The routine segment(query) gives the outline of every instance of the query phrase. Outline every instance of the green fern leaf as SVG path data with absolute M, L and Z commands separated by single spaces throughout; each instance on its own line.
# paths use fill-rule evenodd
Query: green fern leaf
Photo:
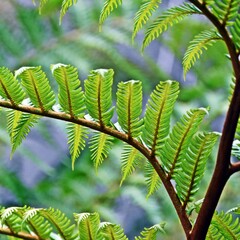
M 235 20 L 234 24 L 230 27 L 230 31 L 232 35 L 232 38 L 236 47 L 239 53 L 240 51 L 240 16 L 239 14 Z
M 145 177 L 148 191 L 147 195 L 147 199 L 148 198 L 158 190 L 161 185 L 161 181 L 157 173 L 151 164 L 147 161 L 145 167 Z
M 118 116 L 118 122 L 123 130 L 127 133 L 130 138 L 133 137 L 137 137 L 141 134 L 142 120 L 140 120 L 140 116 L 142 111 L 142 85 L 140 81 L 136 81 L 133 80 L 126 82 L 121 82 L 118 84 L 117 99 L 117 109 L 116 109 Z
M 110 150 L 113 143 L 113 137 L 101 132 L 96 132 L 90 140 L 90 144 L 91 158 L 93 160 L 96 171 L 100 165 L 108 155 Z
M 122 3 L 122 0 L 106 0 L 104 3 L 104 5 L 101 11 L 100 18 L 99 17 L 100 31 L 102 25 L 106 19 L 114 9 L 114 8 L 118 8 Z
M 182 5 L 175 7 L 169 9 L 165 12 L 160 15 L 149 27 L 145 35 L 142 47 L 142 50 L 146 48 L 151 42 L 159 36 L 162 32 L 167 30 L 168 26 L 172 26 L 172 25 L 177 23 L 184 19 L 186 16 L 194 14 L 201 14 L 201 11 L 192 4 L 188 4 L 186 3 Z
M 40 0 L 39 7 L 39 13 L 41 14 L 43 8 L 49 0 Z
M 237 140 L 234 140 L 232 148 L 232 155 L 235 156 L 239 161 L 240 159 L 240 142 L 237 138 Z
M 187 206 L 188 202 L 192 201 L 194 194 L 198 191 L 200 182 L 203 176 L 208 157 L 212 150 L 213 146 L 214 146 L 219 135 L 219 133 L 212 132 L 214 133 L 201 133 L 196 135 L 191 141 L 188 149 L 186 152 L 185 157 L 181 163 L 181 169 L 176 176 L 175 181 L 176 179 L 176 185 L 177 193 L 180 199 L 183 203 L 184 208 Z
M 99 122 L 101 126 L 108 125 L 113 115 L 112 100 L 112 91 L 113 75 L 114 73 L 112 69 L 107 70 L 103 69 L 98 69 L 100 70 L 95 70 L 91 71 L 89 76 L 87 80 L 85 82 L 85 91 L 86 105 L 89 112 L 92 118 L 95 119 Z
M 139 160 L 143 157 L 139 151 L 135 148 L 127 144 L 124 144 L 123 152 L 121 157 L 122 167 L 122 177 L 120 185 L 122 185 L 123 181 L 133 172 L 138 164 Z
M 97 213 L 82 213 L 80 214 L 74 214 L 75 218 L 75 220 L 77 223 L 79 233 L 80 237 L 80 240 L 99 239 L 97 238 L 98 232 L 98 230 L 100 222 L 99 214 Z
M 73 118 L 83 114 L 85 109 L 84 98 L 84 94 L 81 87 L 80 86 L 80 81 L 78 77 L 78 72 L 77 68 L 74 67 L 69 65 L 60 64 L 56 64 L 51 66 L 52 71 L 55 78 L 59 86 L 59 102 L 64 112 L 69 113 Z
M 87 129 L 84 127 L 80 125 L 72 123 L 68 123 L 67 127 L 68 133 L 68 140 L 69 148 L 72 160 L 72 169 L 74 169 L 75 160 L 77 159 L 80 154 L 80 151 L 84 149 L 85 145 L 85 140 L 87 137 Z
M 217 212 L 216 211 L 212 219 L 210 227 L 207 235 L 207 239 L 212 239 L 216 240 L 220 239 L 237 240 L 240 238 L 240 227 L 239 218 L 233 219 L 233 218 L 232 214 L 228 213 L 224 213 L 223 211 L 219 213 Z
M 61 23 L 64 16 L 68 10 L 72 5 L 77 3 L 78 0 L 63 0 L 60 13 L 60 23 Z
M 23 220 L 23 223 L 26 223 L 29 228 L 30 228 L 31 232 L 33 232 L 41 239 L 48 239 L 53 229 L 49 222 L 42 217 L 42 216 L 37 213 L 39 213 L 39 209 L 30 209 L 24 212 Z
M 148 102 L 146 111 L 144 119 L 144 126 L 143 131 L 142 138 L 145 144 L 152 150 L 152 154 L 159 154 L 159 152 L 162 147 L 165 140 L 169 133 L 170 123 L 170 118 L 173 110 L 174 104 L 178 96 L 179 90 L 179 86 L 178 82 L 168 80 L 170 81 L 160 82 L 152 93 Z
M 156 11 L 156 10 L 161 2 L 163 1 L 159 0 L 146 0 L 141 6 L 137 13 L 136 14 L 134 20 L 134 27 L 132 37 L 132 39 L 133 41 L 136 36 L 136 35 L 140 30 L 143 27 L 144 23 L 145 25 L 149 19 L 152 15 L 153 12 Z
M 70 223 L 72 222 L 66 217 L 64 213 L 57 209 L 50 208 L 48 209 L 39 209 L 39 212 L 41 216 L 42 216 L 54 226 L 58 232 L 59 235 L 65 240 L 76 240 L 76 234 L 74 234 L 75 225 Z
M 221 39 L 217 33 L 213 30 L 212 31 L 206 30 L 197 35 L 190 43 L 190 44 L 185 54 L 183 60 L 184 76 L 185 78 L 187 73 L 194 64 L 196 62 L 197 58 L 200 58 L 200 55 L 204 52 L 201 50 L 205 49 L 206 50 L 208 46 L 214 45 L 212 44 L 216 42 L 216 41 Z
M 15 72 L 15 76 L 16 78 L 20 78 L 22 84 L 25 88 L 30 98 L 32 103 L 35 107 L 40 108 L 42 112 L 46 111 L 50 109 L 51 109 L 55 102 L 55 96 L 49 84 L 49 82 L 44 72 L 42 71 L 40 66 L 38 67 L 23 67 L 16 71 Z
M 7 126 L 11 142 L 12 149 L 11 153 L 11 157 L 21 143 L 23 139 L 27 136 L 30 131 L 30 129 L 37 121 L 41 117 L 33 114 L 24 113 L 19 111 L 11 110 L 13 111 L 9 111 L 8 116 L 8 126 Z
M 102 236 L 104 240 L 126 240 L 128 239 L 124 233 L 123 229 L 118 225 L 107 222 L 104 222 L 100 224 L 99 231 L 100 235 Z
M 223 25 L 227 25 L 231 24 L 231 21 L 236 18 L 236 17 L 239 13 L 238 14 L 239 8 L 239 0 L 219 0 L 217 1 L 213 1 L 210 5 L 209 3 L 209 7 L 215 16 L 220 20 Z
M 156 240 L 158 239 L 157 236 L 159 233 L 165 233 L 164 229 L 165 223 L 160 223 L 162 224 L 157 224 L 149 228 L 143 228 L 145 229 L 141 232 L 141 236 L 137 237 L 135 237 L 135 240 Z
M 4 67 L 0 67 L 0 96 L 7 100 L 8 100 L 14 105 L 16 105 L 22 102 L 25 96 L 25 94 L 21 86 L 18 81 L 14 77 L 10 70 Z
M 162 162 L 164 167 L 169 174 L 169 178 L 172 178 L 179 169 L 180 164 L 184 158 L 187 150 L 194 134 L 197 132 L 199 126 L 207 112 L 207 110 L 203 108 L 195 109 L 189 111 L 181 118 L 180 122 L 176 123 L 172 130 L 163 147 L 160 152 L 160 158 Z

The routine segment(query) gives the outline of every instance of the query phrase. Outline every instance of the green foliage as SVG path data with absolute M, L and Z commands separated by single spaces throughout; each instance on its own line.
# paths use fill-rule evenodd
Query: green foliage
M 145 228 L 141 233 L 142 236 L 136 237 L 135 236 L 135 240 L 155 240 L 159 239 L 157 237 L 159 233 L 165 233 L 164 229 L 164 225 L 166 224 L 157 224 L 149 228 Z
M 238 14 L 234 23 L 230 28 L 230 31 L 232 35 L 232 38 L 235 44 L 237 49 L 238 49 L 238 54 L 240 50 L 240 15 Z
M 60 13 L 60 23 L 61 23 L 64 16 L 69 8 L 70 7 L 74 4 L 76 4 L 78 0 L 63 0 Z
M 234 219 L 232 214 L 230 213 L 224 213 L 222 210 L 220 213 L 216 212 L 215 213 L 212 219 L 212 221 L 206 239 L 215 239 L 213 240 L 224 239 L 235 240 L 239 239 L 240 235 L 240 229 L 239 218 Z
M 202 49 L 204 49 L 206 50 L 208 46 L 210 46 L 218 40 L 222 39 L 221 38 L 216 32 L 215 30 L 211 31 L 208 30 L 204 31 L 199 34 L 191 41 L 185 54 L 183 60 L 184 76 L 186 76 L 186 74 L 194 64 L 196 62 L 197 58 L 200 58 L 200 56 L 202 53 Z

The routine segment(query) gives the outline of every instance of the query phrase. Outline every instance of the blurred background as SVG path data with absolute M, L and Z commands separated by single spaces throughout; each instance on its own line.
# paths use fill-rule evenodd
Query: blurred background
M 229 87 L 231 80 L 231 66 L 225 55 L 227 50 L 221 41 L 208 49 L 183 81 L 182 58 L 189 43 L 197 33 L 209 27 L 208 22 L 202 17 L 190 18 L 176 25 L 156 40 L 142 54 L 140 50 L 144 32 L 139 33 L 134 43 L 130 42 L 134 15 L 140 4 L 138 0 L 124 1 L 123 6 L 113 13 L 104 24 L 100 33 L 98 21 L 103 1 L 95 0 L 81 1 L 69 10 L 60 26 L 59 21 L 60 0 L 52 0 L 45 6 L 40 16 L 36 6 L 29 0 L 1 0 L 0 5 L 0 64 L 14 71 L 23 66 L 34 66 L 41 65 L 47 74 L 53 88 L 57 90 L 50 72 L 50 64 L 60 63 L 75 65 L 79 70 L 80 79 L 84 81 L 91 69 L 106 68 L 113 68 L 115 73 L 114 93 L 118 82 L 136 79 L 143 81 L 144 101 L 144 106 L 147 101 L 149 95 L 159 81 L 170 79 L 179 81 L 181 86 L 181 93 L 174 112 L 173 121 L 177 121 L 186 110 L 195 107 L 210 107 L 210 113 L 206 118 L 201 130 L 208 130 L 221 131 L 225 112 L 228 105 Z M 183 239 L 182 232 L 175 212 L 163 187 L 154 195 L 146 200 L 146 189 L 143 170 L 138 168 L 120 187 L 121 173 L 120 157 L 122 150 L 122 143 L 118 141 L 114 145 L 109 157 L 100 168 L 97 175 L 90 159 L 90 153 L 87 147 L 76 162 L 75 171 L 71 171 L 71 161 L 68 151 L 65 124 L 57 120 L 43 119 L 32 130 L 28 137 L 10 161 L 10 143 L 6 129 L 6 114 L 2 109 L 0 119 L 0 205 L 4 206 L 29 205 L 33 207 L 50 207 L 58 208 L 72 218 L 72 212 L 100 212 L 101 220 L 117 223 L 124 227 L 127 236 L 131 239 L 145 227 L 151 226 L 160 222 L 167 222 L 166 229 L 167 235 L 162 239 Z M 234 176 L 226 188 L 219 208 L 225 210 L 235 206 L 240 200 L 236 195 L 239 176 Z M 201 191 L 196 195 L 196 200 L 202 199 L 214 165 L 217 148 L 208 163 L 207 172 L 201 184 Z M 167 8 L 179 4 L 180 0 L 164 1 L 155 15 Z

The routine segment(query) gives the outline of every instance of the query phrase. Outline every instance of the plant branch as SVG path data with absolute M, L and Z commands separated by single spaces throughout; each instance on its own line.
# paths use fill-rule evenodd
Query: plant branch
M 186 235 L 188 235 L 192 227 L 192 226 L 181 203 L 171 182 L 167 177 L 159 162 L 149 149 L 142 144 L 134 138 L 129 138 L 128 134 L 121 132 L 111 127 L 106 126 L 102 127 L 102 125 L 96 122 L 84 119 L 85 118 L 74 118 L 70 115 L 62 112 L 58 112 L 50 110 L 48 111 L 42 112 L 40 108 L 36 108 L 31 106 L 21 105 L 14 105 L 10 102 L 5 100 L 0 100 L 0 106 L 7 108 L 24 112 L 41 116 L 60 120 L 70 122 L 84 126 L 107 134 L 117 138 L 127 143 L 132 146 L 138 150 L 147 158 L 158 174 L 166 189 L 174 206 L 179 217 Z
M 7 236 L 12 236 L 23 239 L 28 240 L 41 240 L 41 238 L 37 237 L 39 236 L 29 234 L 22 232 L 15 233 L 10 230 L 9 228 L 0 228 L 0 234 L 9 235 Z
M 231 175 L 239 171 L 240 171 L 240 162 L 236 162 L 238 163 L 232 163 L 232 165 L 230 167 L 229 172 Z
M 232 165 L 232 166 L 236 166 L 231 170 L 231 163 L 230 162 L 232 145 L 234 138 L 239 117 L 240 111 L 240 65 L 236 49 L 229 35 L 227 30 L 219 21 L 216 16 L 213 15 L 205 5 L 196 0 L 190 0 L 193 4 L 199 8 L 203 13 L 214 25 L 217 29 L 221 35 L 228 49 L 230 55 L 233 68 L 236 79 L 236 83 L 233 94 L 226 117 L 224 125 L 222 132 L 222 136 L 220 142 L 215 169 L 208 189 L 198 216 L 190 237 L 190 239 L 199 240 L 204 240 L 206 236 L 213 215 L 223 190 L 229 178 L 233 174 L 234 170 L 240 169 L 239 164 Z

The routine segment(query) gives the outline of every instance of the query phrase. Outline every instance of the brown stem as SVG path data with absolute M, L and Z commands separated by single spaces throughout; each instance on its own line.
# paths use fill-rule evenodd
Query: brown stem
M 228 49 L 230 55 L 233 68 L 236 79 L 236 83 L 234 91 L 227 114 L 222 132 L 222 136 L 220 142 L 215 169 L 208 189 L 198 216 L 195 224 L 192 231 L 189 239 L 194 240 L 204 240 L 206 236 L 211 220 L 224 188 L 229 178 L 233 172 L 233 169 L 239 170 L 239 165 L 232 165 L 230 162 L 232 145 L 239 117 L 240 111 L 240 65 L 236 49 L 228 33 L 226 28 L 222 26 L 218 19 L 209 11 L 205 5 L 196 0 L 189 0 L 194 4 L 200 9 L 203 13 L 214 25 L 218 30 L 222 37 Z

